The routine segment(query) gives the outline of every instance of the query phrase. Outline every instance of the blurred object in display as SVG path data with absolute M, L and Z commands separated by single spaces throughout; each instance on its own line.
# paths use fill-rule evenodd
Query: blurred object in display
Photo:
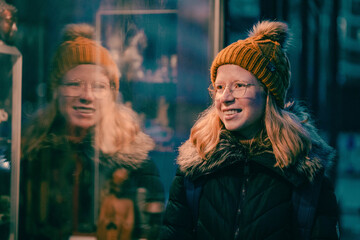
M 3 0 L 1 0 L 0 3 L 0 44 L 2 44 L 13 45 L 14 41 L 15 34 L 17 31 L 17 18 L 16 13 L 17 15 L 17 9 L 12 5 L 8 4 Z

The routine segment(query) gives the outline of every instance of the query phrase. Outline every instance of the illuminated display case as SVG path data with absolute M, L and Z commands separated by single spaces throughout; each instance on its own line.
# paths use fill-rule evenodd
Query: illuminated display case
M 173 142 L 175 125 L 176 93 L 178 59 L 177 48 L 177 32 L 178 18 L 176 9 L 130 10 L 98 10 L 96 17 L 96 26 L 99 40 L 109 49 L 116 62 L 119 67 L 121 73 L 120 84 L 121 100 L 127 104 L 131 104 L 133 108 L 143 116 L 147 133 L 153 137 L 157 144 L 157 150 L 169 152 L 175 151 Z
M 20 151 L 21 125 L 21 86 L 22 64 L 22 56 L 17 48 L 5 45 L 0 45 L 0 94 L 0 182 L 0 239 L 17 239 L 19 191 Z
M 178 147 L 188 136 L 191 126 L 198 114 L 206 108 L 211 100 L 206 89 L 210 82 L 208 72 L 210 64 L 209 60 L 214 53 L 219 51 L 220 45 L 221 12 L 220 1 L 200 1 L 195 4 L 191 1 L 179 1 L 177 7 L 157 9 L 147 8 L 117 8 L 104 6 L 97 11 L 95 20 L 96 26 L 97 38 L 111 53 L 118 65 L 121 73 L 120 84 L 120 94 L 123 102 L 132 106 L 134 110 L 140 114 L 144 129 L 156 142 L 156 149 L 151 154 L 158 167 L 167 196 L 176 168 L 174 164 Z M 199 17 L 195 14 L 199 12 L 203 13 Z

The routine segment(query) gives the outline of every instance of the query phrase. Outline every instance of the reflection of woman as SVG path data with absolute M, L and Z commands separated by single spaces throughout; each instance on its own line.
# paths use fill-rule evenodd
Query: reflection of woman
M 51 101 L 45 109 L 40 111 L 24 136 L 21 188 L 21 220 L 20 239 L 69 239 L 69 236 L 88 234 L 95 236 L 98 211 L 95 209 L 106 208 L 107 201 L 103 201 L 101 207 L 97 200 L 116 198 L 127 199 L 124 207 L 134 208 L 135 220 L 131 220 L 132 238 L 148 234 L 140 227 L 150 223 L 140 221 L 141 212 L 137 203 L 138 189 L 145 192 L 144 200 L 145 206 L 157 206 L 148 219 L 152 220 L 152 229 L 159 225 L 158 218 L 162 211 L 163 201 L 163 190 L 157 170 L 153 162 L 148 159 L 148 152 L 154 148 L 153 141 L 141 131 L 134 112 L 116 101 L 119 85 L 119 73 L 116 65 L 107 50 L 92 40 L 93 28 L 85 24 L 67 25 L 64 34 L 64 38 L 55 55 L 50 78 Z M 119 182 L 112 175 L 118 169 L 125 169 L 128 177 L 122 184 L 121 194 L 113 190 Z M 133 204 L 128 203 L 129 198 Z
M 333 154 L 331 149 L 318 135 L 303 108 L 292 103 L 284 104 L 286 94 L 290 81 L 290 66 L 284 48 L 288 32 L 286 23 L 264 21 L 255 26 L 247 39 L 238 41 L 228 46 L 217 55 L 212 64 L 211 71 L 212 86 L 211 91 L 214 102 L 201 116 L 192 129 L 190 139 L 180 148 L 178 162 L 180 170 L 175 178 L 172 186 L 166 211 L 161 239 L 311 239 L 337 239 L 337 204 L 330 182 L 323 173 Z

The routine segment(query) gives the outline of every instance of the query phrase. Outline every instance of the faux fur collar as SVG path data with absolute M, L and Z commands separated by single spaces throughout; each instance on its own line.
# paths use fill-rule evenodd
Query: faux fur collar
M 124 151 L 120 151 L 113 155 L 104 155 L 103 164 L 113 166 L 119 165 L 134 169 L 139 168 L 142 163 L 148 159 L 148 153 L 154 149 L 154 142 L 149 136 L 142 132 L 140 132 L 135 138 L 133 142 Z
M 242 160 L 247 159 L 256 161 L 278 173 L 293 179 L 298 177 L 312 181 L 318 172 L 324 170 L 329 169 L 330 165 L 335 154 L 332 148 L 326 144 L 322 138 L 318 134 L 312 123 L 309 120 L 304 123 L 304 125 L 311 135 L 312 139 L 312 149 L 307 158 L 298 159 L 293 165 L 285 169 L 281 169 L 278 167 L 274 167 L 275 159 L 273 154 L 264 153 L 256 157 L 250 156 L 248 148 L 239 142 L 235 136 L 228 131 L 223 130 L 220 135 L 220 141 L 211 157 L 205 161 L 199 155 L 194 145 L 188 140 L 179 148 L 179 154 L 177 161 L 180 171 L 184 172 L 187 176 L 195 178 L 199 176 L 211 173 Z M 304 108 L 296 103 L 287 106 L 286 110 L 294 113 L 301 119 L 308 119 L 309 117 Z
M 148 153 L 154 149 L 154 142 L 149 136 L 142 132 L 139 132 L 135 137 L 133 141 L 124 149 L 113 154 L 105 154 L 101 152 L 99 154 L 100 164 L 112 167 L 116 167 L 121 166 L 130 169 L 135 169 L 139 168 L 142 163 L 148 159 Z M 70 143 L 66 137 L 62 136 L 57 136 L 51 133 L 46 142 L 42 143 L 42 148 L 56 149 L 60 149 L 64 151 L 79 151 L 85 154 L 89 159 L 93 159 L 96 154 L 94 147 L 93 140 L 93 135 L 89 134 L 84 140 L 79 143 Z

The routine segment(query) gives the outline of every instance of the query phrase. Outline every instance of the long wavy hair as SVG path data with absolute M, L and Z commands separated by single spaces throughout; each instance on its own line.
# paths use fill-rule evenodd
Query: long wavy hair
M 93 142 L 95 148 L 107 154 L 114 154 L 119 151 L 127 153 L 132 142 L 141 131 L 140 122 L 136 113 L 130 108 L 116 101 L 116 91 L 114 88 L 112 91 L 112 102 L 103 108 L 99 109 L 99 120 L 91 130 L 94 132 L 94 137 Z M 60 128 L 65 128 L 64 124 L 65 120 L 60 112 L 57 93 L 54 93 L 51 101 L 45 108 L 41 109 L 35 114 L 34 118 L 24 132 L 22 140 L 22 154 L 28 158 L 31 159 L 38 150 L 50 144 L 56 144 L 66 138 L 66 131 L 59 129 Z
M 283 110 L 278 106 L 273 96 L 268 92 L 266 100 L 266 106 L 263 121 L 263 127 L 257 136 L 262 138 L 256 143 L 266 145 L 266 142 L 270 141 L 271 147 L 276 159 L 276 165 L 282 168 L 290 165 L 300 157 L 306 157 L 308 154 L 312 146 L 310 134 L 303 124 L 305 122 L 309 120 L 309 115 L 305 114 L 304 119 L 300 119 L 297 115 L 287 110 L 294 103 L 292 102 L 287 103 Z M 190 141 L 196 148 L 198 153 L 202 159 L 207 160 L 210 158 L 220 140 L 220 131 L 225 128 L 216 111 L 214 103 L 201 114 L 191 130 Z

